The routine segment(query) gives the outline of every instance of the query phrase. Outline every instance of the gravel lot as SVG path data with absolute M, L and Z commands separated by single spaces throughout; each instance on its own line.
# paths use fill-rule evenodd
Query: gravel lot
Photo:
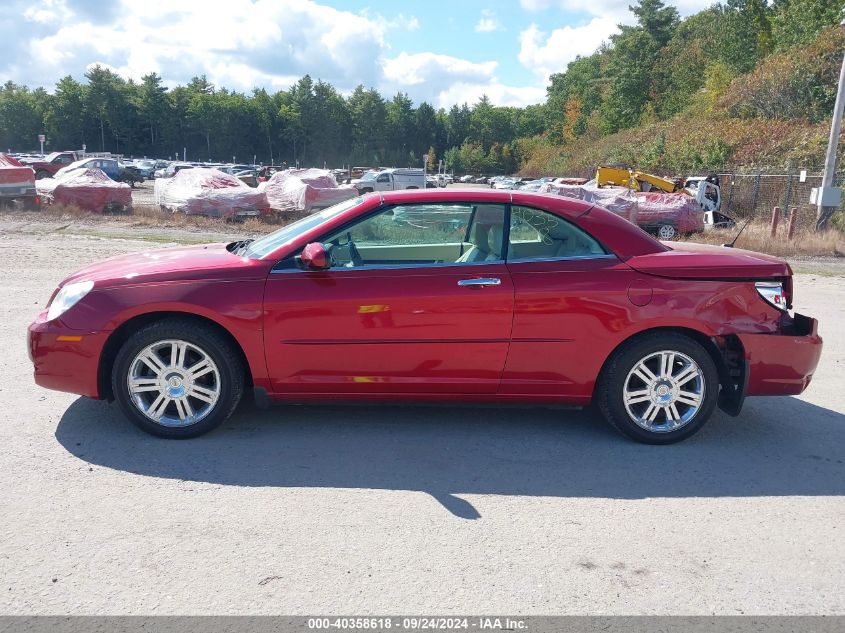
M 10 353 L 0 367 L 0 614 L 483 613 L 544 614 L 845 614 L 845 389 L 845 278 L 799 275 L 795 281 L 798 309 L 819 318 L 827 346 L 812 388 L 801 398 L 751 399 L 739 420 L 719 414 L 694 439 L 672 447 L 647 447 L 624 440 L 589 413 L 504 408 L 280 407 L 264 413 L 245 405 L 225 427 L 196 441 L 170 442 L 146 436 L 121 418 L 115 406 L 36 388 L 24 347 L 25 328 L 64 275 L 98 258 L 154 246 L 134 240 L 0 231 L 0 345 Z

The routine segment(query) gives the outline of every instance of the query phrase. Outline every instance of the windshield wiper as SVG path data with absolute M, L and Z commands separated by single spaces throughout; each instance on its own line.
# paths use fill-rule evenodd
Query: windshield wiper
M 255 239 L 246 239 L 244 240 L 236 241 L 229 245 L 229 249 L 231 253 L 237 256 L 241 254 L 241 252 L 246 250 L 246 249 Z

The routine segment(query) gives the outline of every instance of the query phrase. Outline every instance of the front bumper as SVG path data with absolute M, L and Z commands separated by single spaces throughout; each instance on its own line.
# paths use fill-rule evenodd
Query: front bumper
M 819 361 L 823 342 L 818 333 L 818 320 L 797 313 L 794 317 L 784 317 L 779 332 L 774 334 L 738 334 L 744 350 L 748 376 L 746 395 L 797 395 L 803 392 L 810 383 Z
M 99 399 L 101 396 L 98 383 L 99 362 L 103 348 L 110 332 L 93 332 L 67 328 L 58 321 L 46 321 L 46 310 L 29 326 L 27 344 L 29 356 L 34 366 L 34 377 L 36 384 L 45 388 L 73 393 Z

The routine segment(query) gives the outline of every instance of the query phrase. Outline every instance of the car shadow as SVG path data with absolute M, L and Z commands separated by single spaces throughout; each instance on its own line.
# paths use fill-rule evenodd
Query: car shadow
M 694 438 L 673 446 L 647 446 L 631 442 L 611 430 L 595 412 L 546 409 L 397 406 L 278 406 L 264 412 L 247 403 L 217 431 L 189 441 L 168 441 L 146 435 L 125 420 L 116 405 L 80 398 L 69 407 L 57 425 L 56 438 L 70 453 L 92 464 L 148 476 L 237 486 L 320 487 L 422 491 L 434 497 L 455 516 L 474 520 L 480 513 L 459 494 L 480 494 L 639 499 L 654 497 L 714 497 L 843 495 L 845 491 L 845 415 L 793 398 L 750 399 L 739 419 L 718 413 Z

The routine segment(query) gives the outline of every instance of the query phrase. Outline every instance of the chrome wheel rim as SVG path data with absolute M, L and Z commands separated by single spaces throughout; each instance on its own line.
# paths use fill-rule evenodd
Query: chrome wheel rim
M 170 339 L 156 342 L 142 349 L 131 362 L 127 377 L 127 387 L 131 400 L 139 412 L 154 423 L 169 427 L 189 426 L 198 423 L 213 410 L 220 396 L 221 382 L 218 368 L 209 354 L 196 345 L 182 340 Z
M 669 239 L 673 238 L 676 232 L 673 226 L 668 225 L 661 225 L 658 230 L 659 237 L 663 239 Z
M 649 432 L 664 433 L 677 430 L 690 423 L 702 406 L 705 393 L 705 382 L 702 370 L 692 358 L 677 351 L 665 350 L 650 354 L 636 363 L 627 376 L 623 388 L 623 400 L 627 413 L 636 424 Z

